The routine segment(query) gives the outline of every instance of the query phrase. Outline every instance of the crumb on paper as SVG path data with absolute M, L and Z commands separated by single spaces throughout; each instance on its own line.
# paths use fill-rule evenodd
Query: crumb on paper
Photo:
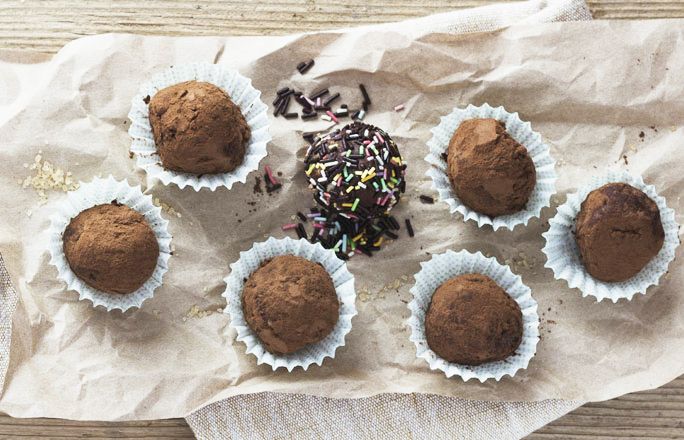
M 33 164 L 24 164 L 24 168 L 27 168 L 33 172 L 33 175 L 28 176 L 20 182 L 23 188 L 31 188 L 35 190 L 38 195 L 41 204 L 47 203 L 49 191 L 61 191 L 65 192 L 72 191 L 78 188 L 79 184 L 73 177 L 72 173 L 56 166 L 51 162 L 44 159 L 41 150 L 34 158 Z
M 176 211 L 173 207 L 166 203 L 162 201 L 157 197 L 153 197 L 153 204 L 158 207 L 160 207 L 163 211 L 167 213 L 171 216 L 175 216 L 179 218 L 183 217 L 182 216 L 181 213 Z
M 376 291 L 371 291 L 371 289 L 365 286 L 361 287 L 357 292 L 357 296 L 363 303 L 373 299 L 384 299 L 389 294 L 393 292 L 398 293 L 401 288 L 410 282 L 410 277 L 407 275 L 401 275 L 400 277 L 388 283 Z
M 535 257 L 529 256 L 523 252 L 519 252 L 518 255 L 512 257 L 504 260 L 504 264 L 509 265 L 514 272 L 518 272 L 522 269 L 527 270 L 534 269 L 537 262 Z
M 183 319 L 185 323 L 186 319 L 200 319 L 213 314 L 218 313 L 222 313 L 224 309 L 220 308 L 211 308 L 204 310 L 200 309 L 198 305 L 193 305 L 188 311 Z

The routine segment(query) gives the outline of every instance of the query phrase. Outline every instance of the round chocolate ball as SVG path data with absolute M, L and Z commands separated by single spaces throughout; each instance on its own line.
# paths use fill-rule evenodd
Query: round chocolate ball
M 71 220 L 63 234 L 63 250 L 68 263 L 74 273 L 89 286 L 108 293 L 125 294 L 132 293 L 141 287 L 154 272 L 159 254 L 159 246 L 155 235 L 143 216 L 127 206 L 114 202 L 110 204 L 98 205 L 83 211 Z
M 462 203 L 475 211 L 493 217 L 515 213 L 524 209 L 534 188 L 536 181 L 536 172 L 534 164 L 526 148 L 511 137 L 503 123 L 494 119 L 470 119 L 462 122 L 450 140 L 447 157 L 448 175 L 455 193 Z
M 397 237 L 392 231 L 399 229 L 398 221 L 389 215 L 391 210 L 398 202 L 406 186 L 405 175 L 406 165 L 396 144 L 386 132 L 375 126 L 356 121 L 342 128 L 312 139 L 306 154 L 304 171 L 311 188 L 315 189 L 314 198 L 320 215 L 313 219 L 318 241 L 328 248 L 335 247 L 340 258 L 348 258 L 355 250 L 367 254 L 378 250 L 387 232 L 389 237 Z
M 213 174 L 230 172 L 242 164 L 251 134 L 250 128 L 240 109 L 221 88 L 206 82 L 188 81 L 165 88 L 156 93 L 149 102 L 149 118 L 157 150 L 163 167 L 168 170 L 196 174 Z
M 334 329 L 339 317 L 339 303 L 333 282 L 329 274 L 321 265 L 297 256 L 286 255 L 276 257 L 268 261 L 250 275 L 245 284 L 242 298 L 244 315 L 248 325 L 256 334 L 269 352 L 276 354 L 289 354 L 322 340 Z
M 428 345 L 438 356 L 450 362 L 473 366 L 505 359 L 514 354 L 522 340 L 523 330 L 522 312 L 516 301 L 490 278 L 481 274 L 468 274 L 451 278 L 438 287 L 435 291 L 425 318 L 425 331 Z
M 664 231 L 661 221 L 660 212 L 655 202 L 640 190 L 624 183 L 609 183 L 589 193 L 581 206 L 580 212 L 576 220 L 576 231 L 575 236 L 582 261 L 588 273 L 599 280 L 607 282 L 617 282 L 626 280 L 634 276 L 643 269 L 660 250 L 664 242 Z

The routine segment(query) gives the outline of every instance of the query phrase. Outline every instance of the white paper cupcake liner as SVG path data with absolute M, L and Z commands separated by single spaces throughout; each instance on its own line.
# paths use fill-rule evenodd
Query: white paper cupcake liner
M 580 288 L 583 297 L 594 296 L 599 302 L 605 299 L 609 299 L 615 302 L 622 298 L 631 300 L 636 293 L 645 293 L 650 286 L 657 285 L 661 276 L 667 272 L 668 266 L 674 258 L 676 249 L 679 244 L 678 233 L 679 226 L 676 221 L 674 211 L 667 207 L 665 199 L 658 195 L 654 186 L 645 184 L 641 176 L 633 176 L 622 170 L 611 170 L 606 175 L 593 177 L 591 183 L 581 188 L 575 193 L 568 195 L 565 203 L 558 207 L 557 214 L 549 221 L 550 225 L 549 230 L 542 234 L 546 241 L 543 251 L 547 259 L 545 266 L 553 271 L 556 279 L 566 280 L 570 288 Z M 576 218 L 580 211 L 581 204 L 590 192 L 610 182 L 621 182 L 629 184 L 647 194 L 658 206 L 665 235 L 664 243 L 660 251 L 637 275 L 623 282 L 606 282 L 595 279 L 585 270 L 574 235 Z
M 495 258 L 483 256 L 480 252 L 473 254 L 463 250 L 457 253 L 447 249 L 445 253 L 434 255 L 429 261 L 421 263 L 421 269 L 415 276 L 415 284 L 410 290 L 414 298 L 408 305 L 411 315 L 407 323 L 411 329 L 410 339 L 416 345 L 418 358 L 424 358 L 432 370 L 441 370 L 448 377 L 459 376 L 465 381 L 476 379 L 482 382 L 492 378 L 498 381 L 506 375 L 514 376 L 518 370 L 527 368 L 536 351 L 536 346 L 539 339 L 539 317 L 537 311 L 538 305 L 531 295 L 531 289 L 523 284 L 520 276 L 513 274 L 509 267 L 499 264 Z M 523 323 L 523 335 L 521 343 L 513 355 L 501 361 L 487 363 L 476 366 L 463 365 L 449 362 L 437 355 L 427 344 L 425 332 L 425 316 L 429 308 L 435 290 L 448 279 L 461 275 L 471 273 L 480 273 L 491 278 L 515 300 L 522 311 Z
M 155 76 L 149 81 L 142 85 L 137 95 L 133 98 L 131 109 L 128 116 L 132 123 L 128 131 L 132 139 L 130 151 L 136 155 L 138 166 L 146 171 L 150 179 L 159 179 L 165 186 L 174 183 L 182 189 L 189 185 L 197 191 L 203 188 L 208 188 L 213 191 L 222 186 L 229 189 L 237 182 L 245 183 L 250 172 L 258 169 L 259 163 L 267 154 L 267 145 L 271 138 L 268 130 L 269 122 L 266 105 L 260 100 L 261 92 L 252 87 L 251 80 L 241 75 L 236 71 L 216 64 L 200 63 L 172 67 Z M 150 123 L 148 105 L 143 101 L 147 96 L 152 97 L 161 89 L 190 80 L 208 82 L 222 88 L 240 108 L 251 130 L 251 137 L 247 147 L 243 163 L 230 173 L 197 175 L 172 171 L 163 168 L 156 148 Z
M 526 225 L 531 218 L 539 217 L 543 208 L 550 205 L 550 198 L 555 192 L 556 174 L 554 168 L 555 162 L 551 156 L 549 146 L 544 143 L 540 134 L 532 130 L 530 122 L 522 122 L 517 113 L 509 113 L 502 107 L 493 108 L 487 104 L 477 107 L 469 104 L 465 109 L 456 108 L 449 114 L 441 118 L 439 125 L 431 130 L 433 136 L 428 142 L 429 154 L 424 158 L 431 166 L 426 173 L 432 180 L 432 188 L 438 192 L 439 199 L 447 203 L 452 214 L 458 212 L 463 216 L 464 220 L 473 220 L 480 226 L 491 225 L 493 229 L 506 228 L 511 230 L 518 224 Z M 492 118 L 505 123 L 507 132 L 518 142 L 526 147 L 536 169 L 536 183 L 525 209 L 514 214 L 492 217 L 472 210 L 463 204 L 455 194 L 447 173 L 447 162 L 442 156 L 448 152 L 448 146 L 452 136 L 463 121 L 475 118 Z
M 276 239 L 272 237 L 265 241 L 254 244 L 250 250 L 241 252 L 239 260 L 230 265 L 231 273 L 225 279 L 227 286 L 223 295 L 228 303 L 224 312 L 230 315 L 231 325 L 237 332 L 237 340 L 245 343 L 247 347 L 246 352 L 256 356 L 258 364 L 267 363 L 274 371 L 282 366 L 291 372 L 295 367 L 301 367 L 305 370 L 312 364 L 321 365 L 326 357 L 334 358 L 336 349 L 345 345 L 345 338 L 352 328 L 352 319 L 357 313 L 355 302 L 354 276 L 348 271 L 345 263 L 337 257 L 333 251 L 325 249 L 318 243 L 313 244 L 303 239 L 295 240 L 288 238 Z M 320 342 L 308 345 L 295 353 L 284 355 L 277 355 L 269 352 L 249 326 L 244 317 L 242 305 L 242 293 L 245 281 L 265 261 L 279 255 L 295 255 L 321 264 L 332 278 L 340 305 L 340 313 L 338 321 L 332 332 Z
M 96 306 L 103 306 L 109 311 L 116 309 L 124 311 L 134 307 L 140 307 L 145 300 L 152 297 L 155 289 L 162 284 L 162 279 L 168 267 L 171 237 L 168 231 L 168 221 L 161 217 L 161 208 L 154 205 L 151 196 L 143 195 L 140 186 L 131 187 L 126 181 L 117 181 L 111 175 L 105 179 L 96 178 L 88 183 L 81 183 L 79 189 L 69 193 L 65 202 L 56 207 L 55 212 L 50 218 L 48 250 L 51 257 L 49 262 L 57 268 L 59 278 L 66 282 L 68 289 L 78 292 L 80 300 L 89 300 Z M 72 219 L 81 212 L 96 205 L 111 203 L 113 200 L 126 205 L 144 216 L 155 235 L 159 246 L 159 254 L 156 267 L 150 278 L 137 290 L 129 294 L 112 294 L 95 289 L 76 276 L 70 267 L 63 250 L 63 232 Z

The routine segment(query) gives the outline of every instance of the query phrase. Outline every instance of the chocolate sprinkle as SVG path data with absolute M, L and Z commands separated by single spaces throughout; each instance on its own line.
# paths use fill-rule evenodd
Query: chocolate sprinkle
M 398 235 L 394 233 L 389 230 L 385 230 L 384 233 L 387 236 L 393 239 L 397 239 L 398 237 Z
M 359 83 L 359 87 L 363 96 L 364 100 L 364 110 L 368 111 L 367 110 L 367 106 L 371 105 L 371 101 L 366 89 L 364 85 Z
M 423 203 L 432 204 L 434 203 L 434 199 L 432 197 L 425 195 L 420 195 L 419 197 L 420 199 Z
M 300 238 L 308 239 L 308 237 L 303 224 L 302 223 L 298 223 L 296 230 L 299 237 Z
M 323 96 L 324 95 L 329 93 L 329 90 L 326 88 L 313 93 L 309 98 L 312 100 L 316 100 L 318 98 Z
M 409 219 L 407 218 L 406 217 L 405 222 L 408 233 L 410 237 L 414 237 L 414 231 L 411 223 Z
M 301 74 L 303 74 L 307 72 L 315 63 L 313 59 L 298 64 L 297 69 L 300 73 Z
M 333 102 L 340 97 L 340 95 L 339 93 L 335 93 L 324 101 L 323 104 L 324 107 L 329 107 L 332 102 Z

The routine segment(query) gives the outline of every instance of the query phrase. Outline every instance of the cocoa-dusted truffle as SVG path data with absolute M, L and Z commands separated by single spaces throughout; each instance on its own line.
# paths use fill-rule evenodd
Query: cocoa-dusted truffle
M 96 289 L 110 293 L 126 294 L 137 291 L 154 272 L 159 254 L 159 247 L 154 233 L 142 215 L 129 207 L 115 202 L 110 204 L 98 205 L 83 211 L 71 220 L 63 234 L 63 249 L 67 260 L 73 272 L 87 284 Z
M 479 365 L 484 363 L 502 360 L 514 354 L 521 342 L 523 331 L 522 313 L 516 301 L 512 298 L 490 278 L 481 274 L 466 274 L 449 279 L 437 288 L 433 296 L 425 318 L 426 339 L 429 346 L 437 355 L 450 362 L 467 365 Z
M 339 316 L 339 304 L 334 285 L 330 275 L 321 265 L 297 256 L 287 255 L 276 257 L 265 263 L 249 276 L 243 291 L 243 311 L 248 325 L 257 335 L 268 351 L 277 354 L 288 354 L 299 350 L 307 345 L 321 341 L 334 329 Z
M 510 136 L 502 122 L 494 119 L 470 119 L 462 122 L 452 137 L 447 151 L 448 175 L 455 192 L 461 202 L 475 211 L 492 217 L 514 213 L 524 209 L 536 183 L 536 172 L 534 164 L 526 148 Z
M 230 172 L 242 164 L 251 132 L 246 120 L 239 108 L 221 88 L 207 82 L 188 81 L 165 88 L 156 93 L 149 102 L 149 117 L 156 147 L 161 159 L 162 166 L 168 170 L 197 174 L 209 174 Z
M 602 281 L 617 282 L 626 280 L 637 274 L 660 250 L 664 241 L 664 233 L 659 210 L 655 202 L 640 190 L 624 183 L 609 183 L 589 193 L 581 206 L 580 212 L 576 220 L 576 239 L 583 264 L 589 274 Z

